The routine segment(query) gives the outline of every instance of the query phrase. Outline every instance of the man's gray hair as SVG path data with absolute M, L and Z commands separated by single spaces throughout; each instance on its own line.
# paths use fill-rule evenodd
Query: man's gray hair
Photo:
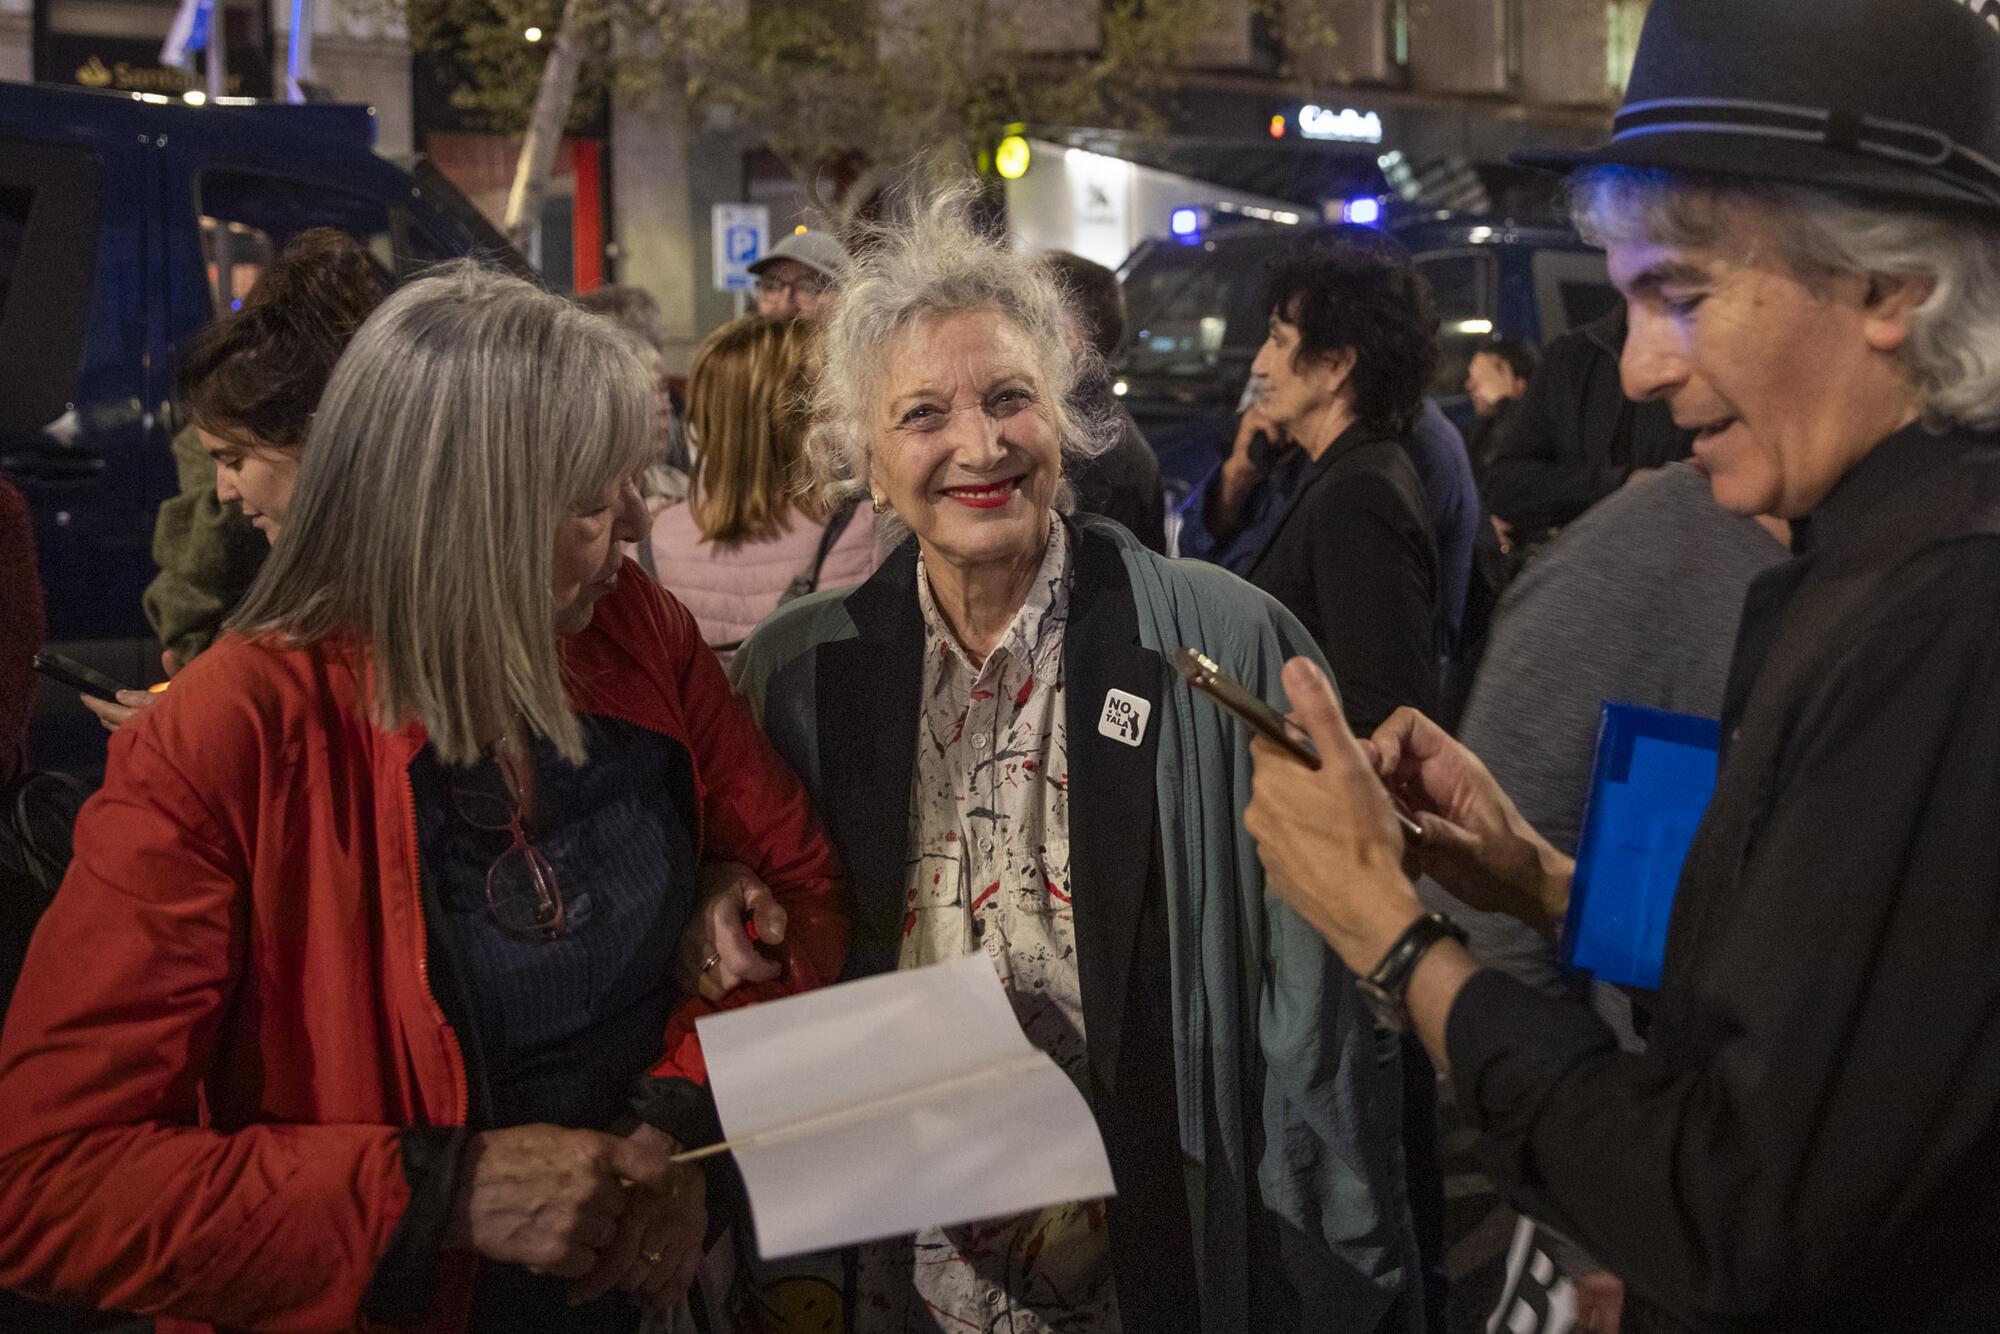
M 1784 260 L 1801 279 L 1812 283 L 1837 274 L 1895 281 L 1929 280 L 1933 290 L 1911 315 L 1911 332 L 1900 353 L 1924 421 L 1931 429 L 2000 427 L 2000 229 L 1948 210 L 1868 200 L 1832 189 L 1746 182 L 1606 165 L 1579 171 L 1568 186 L 1574 214 L 1584 235 L 1596 243 L 1639 243 L 1706 248 L 1724 243 L 1733 212 L 1766 219 Z
M 343 639 L 366 650 L 372 671 L 374 720 L 388 729 L 417 721 L 444 762 L 464 765 L 478 758 L 480 725 L 518 715 L 575 763 L 585 758 L 581 729 L 568 703 L 555 631 L 552 556 L 558 526 L 575 513 L 598 507 L 608 490 L 643 466 L 652 451 L 651 390 L 632 338 L 560 297 L 466 261 L 448 265 L 391 296 L 363 325 L 338 363 L 315 415 L 282 534 L 230 627 L 300 645 Z
M 867 225 L 849 244 L 851 258 L 822 329 L 821 363 L 811 401 L 812 426 L 805 444 L 812 484 L 832 497 L 866 488 L 870 451 L 887 426 L 874 418 L 891 347 L 908 330 L 955 315 L 992 312 L 1014 323 L 1034 350 L 1037 399 L 1059 431 L 1066 473 L 1070 465 L 1102 452 L 1117 440 L 1117 419 L 1105 405 L 1079 400 L 1078 386 L 1100 369 L 1050 268 L 1036 257 L 1010 251 L 1002 240 L 982 231 L 973 218 L 977 187 L 965 178 L 942 177 L 906 190 L 891 211 L 895 221 Z M 1073 491 L 1065 478 L 1055 502 L 1061 510 L 1073 507 Z

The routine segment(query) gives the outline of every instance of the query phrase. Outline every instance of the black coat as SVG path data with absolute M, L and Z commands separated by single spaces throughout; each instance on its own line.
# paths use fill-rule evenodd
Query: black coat
M 1752 583 L 1725 697 L 1723 772 L 1682 872 L 1649 1052 L 1626 1056 L 1590 1011 L 1546 998 L 1491 970 L 1474 975 L 1452 1009 L 1447 1037 L 1460 1105 L 1484 1132 L 1489 1164 L 1521 1205 L 1575 1237 L 1631 1287 L 1625 1328 L 1801 1334 L 2000 1330 L 2000 438 L 1934 437 L 1915 426 L 1877 445 L 1800 527 L 1796 558 Z
M 1485 508 L 1490 512 L 1490 502 L 1486 501 L 1488 486 L 1488 476 L 1494 455 L 1509 421 L 1518 416 L 1523 408 L 1523 400 L 1517 396 L 1498 400 L 1490 413 L 1476 417 L 1465 433 L 1467 453 Z
M 1107 452 L 1082 462 L 1072 478 L 1080 510 L 1110 518 L 1125 527 L 1149 550 L 1166 555 L 1165 506 L 1158 458 L 1128 411 L 1120 407 L 1115 411 L 1122 431 L 1118 440 Z
M 1676 427 L 1664 402 L 1635 403 L 1623 395 L 1618 364 L 1628 329 L 1623 302 L 1599 319 L 1550 342 L 1520 405 L 1496 428 L 1482 483 L 1489 511 L 1514 527 L 1517 541 L 1534 541 L 1549 529 L 1564 526 L 1624 483 L 1633 470 L 1658 467 L 1688 457 L 1693 435 Z
M 1119 549 L 1111 540 L 1072 525 L 1072 596 L 1063 652 L 1069 739 L 1071 878 L 1092 888 L 1074 897 L 1075 926 L 1092 1100 L 1119 1193 L 1107 1206 L 1114 1277 L 1124 1329 L 1177 1334 L 1199 1330 L 1191 1239 L 1178 1135 L 1165 892 L 1156 801 L 1157 735 L 1150 729 L 1136 748 L 1100 734 L 1096 709 L 1112 688 L 1155 699 L 1168 687 L 1169 669 L 1157 653 L 1140 645 L 1136 606 Z M 909 540 L 843 602 L 858 636 L 817 646 L 815 710 L 822 773 L 814 798 L 846 868 L 851 899 L 849 978 L 896 969 L 901 940 L 909 805 L 922 701 L 924 627 L 916 587 L 917 547 Z
M 1425 493 L 1402 442 L 1357 425 L 1348 429 L 1314 462 L 1246 576 L 1297 616 L 1327 657 L 1348 721 L 1358 735 L 1368 735 L 1400 705 L 1435 713 L 1440 684 L 1441 599 L 1438 549 L 1426 515 Z

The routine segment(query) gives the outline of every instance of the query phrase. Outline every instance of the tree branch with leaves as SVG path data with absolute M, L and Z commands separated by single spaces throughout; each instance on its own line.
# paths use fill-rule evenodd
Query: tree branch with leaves
M 526 133 L 507 218 L 510 233 L 532 228 L 561 132 L 599 113 L 610 91 L 642 94 L 668 80 L 679 84 L 694 107 L 726 108 L 736 123 L 758 135 L 810 193 L 830 162 L 859 163 L 870 181 L 918 156 L 957 151 L 970 158 L 1011 122 L 1160 129 L 1173 88 L 1207 33 L 1242 7 L 1225 0 L 1107 0 L 1080 18 L 1069 0 L 496 0 L 381 0 L 403 8 L 415 44 L 445 58 L 460 76 L 453 103 L 494 129 Z M 531 25 L 553 34 L 554 40 L 527 44 L 521 35 Z

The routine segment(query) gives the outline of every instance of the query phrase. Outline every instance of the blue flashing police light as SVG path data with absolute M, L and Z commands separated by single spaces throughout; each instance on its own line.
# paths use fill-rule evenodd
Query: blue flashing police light
M 1342 206 L 1341 215 L 1343 221 L 1352 224 L 1366 226 L 1377 226 L 1382 220 L 1383 208 L 1381 200 L 1373 196 L 1362 196 L 1350 199 Z
M 1198 238 L 1201 228 L 1201 212 L 1195 207 L 1181 207 L 1172 211 L 1170 218 L 1170 229 L 1172 234 L 1183 243 L 1192 243 Z

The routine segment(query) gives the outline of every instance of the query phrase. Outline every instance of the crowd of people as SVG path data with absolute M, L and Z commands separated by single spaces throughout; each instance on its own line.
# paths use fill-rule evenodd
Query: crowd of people
M 1467 438 L 1431 402 L 1439 316 L 1406 254 L 1359 228 L 1302 241 L 1271 268 L 1245 408 L 1212 473 L 1170 511 L 1152 450 L 1109 386 L 1125 318 L 1115 274 L 1072 254 L 1017 254 L 983 225 L 971 182 L 925 174 L 874 218 L 788 236 L 755 266 L 756 309 L 710 334 L 679 391 L 657 305 L 628 287 L 568 300 L 467 261 L 390 288 L 364 248 L 335 231 L 302 232 L 179 365 L 181 493 L 160 514 L 148 596 L 172 686 L 88 703 L 112 732 L 103 786 L 76 823 L 68 875 L 36 927 L 0 1032 L 0 1283 L 37 1299 L 155 1316 L 160 1330 L 1088 1332 L 1427 1334 L 1448 1328 L 1437 1090 L 1446 1081 L 1534 1250 L 1565 1275 L 1568 1328 L 1609 1331 L 1948 1332 L 2000 1329 L 2000 897 L 2000 309 L 2000 33 L 1958 0 L 1833 0 L 1821 9 L 1655 0 L 1610 144 L 1549 155 L 1625 301 L 1540 351 L 1498 340 L 1471 358 Z M 694 1021 L 705 1013 L 976 953 L 992 962 L 1027 1038 L 1073 1079 L 1100 1127 L 1118 1194 L 778 1263 L 760 1261 L 729 1159 L 678 1160 L 722 1136 Z M 1600 705 L 1611 699 L 1722 720 L 1721 777 L 1684 867 L 1657 993 L 1596 984 L 1560 964 Z M 1173 669 L 1190 645 L 1311 738 L 1313 766 L 1215 706 Z M 35 587 L 24 507 L 0 483 L 0 575 Z M 0 779 L 26 766 L 13 691 L 0 696 Z M 7 605 L 9 639 L 39 640 L 34 599 Z

